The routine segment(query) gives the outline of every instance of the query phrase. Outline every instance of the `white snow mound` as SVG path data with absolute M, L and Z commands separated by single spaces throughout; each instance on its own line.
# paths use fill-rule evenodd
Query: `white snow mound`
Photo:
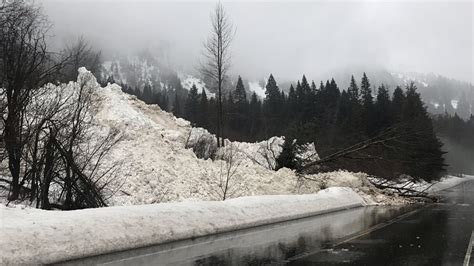
M 310 216 L 330 211 L 362 206 L 365 204 L 362 198 L 350 188 L 333 187 L 310 195 L 284 195 L 243 197 L 226 201 L 213 201 L 170 203 L 134 206 L 124 206 L 63 212 L 0 207 L 0 217 L 2 217 L 0 228 L 2 235 L 0 239 L 0 264 L 44 264 L 141 247 L 177 240 L 246 228 Z

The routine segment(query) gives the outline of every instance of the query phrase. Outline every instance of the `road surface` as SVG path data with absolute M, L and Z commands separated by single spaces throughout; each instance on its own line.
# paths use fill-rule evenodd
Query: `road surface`
M 317 251 L 312 254 L 306 254 L 288 259 L 291 265 L 474 265 L 474 259 L 470 259 L 472 251 L 472 241 L 474 241 L 474 182 L 466 182 L 443 193 L 444 200 L 439 204 L 425 208 L 414 214 L 395 221 L 389 225 L 366 233 L 362 232 L 351 238 L 337 242 L 330 249 Z

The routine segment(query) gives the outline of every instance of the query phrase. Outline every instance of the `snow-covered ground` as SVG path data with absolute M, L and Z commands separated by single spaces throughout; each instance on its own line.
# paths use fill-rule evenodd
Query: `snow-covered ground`
M 0 207 L 1 222 L 0 227 L 2 234 L 0 241 L 0 264 L 37 264 L 52 263 L 69 259 L 78 258 L 151 245 L 177 240 L 234 230 L 305 217 L 328 211 L 362 206 L 366 204 L 360 196 L 349 188 L 332 187 L 316 194 L 300 195 L 283 195 L 244 197 L 223 201 L 184 202 L 134 206 L 124 206 L 63 212 L 28 209 Z

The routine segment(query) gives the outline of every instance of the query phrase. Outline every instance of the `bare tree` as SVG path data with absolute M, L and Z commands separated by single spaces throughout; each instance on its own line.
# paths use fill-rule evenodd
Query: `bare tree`
M 235 30 L 226 13 L 220 1 L 215 7 L 214 12 L 211 16 L 212 27 L 211 34 L 204 45 L 204 55 L 206 62 L 201 65 L 201 71 L 203 75 L 214 83 L 217 87 L 218 106 L 217 115 L 217 135 L 216 133 L 218 147 L 224 146 L 223 119 L 222 95 L 227 73 L 230 66 L 230 45 L 235 34 Z
M 34 91 L 46 83 L 55 75 L 62 64 L 53 61 L 55 55 L 47 51 L 46 34 L 49 28 L 49 24 L 38 8 L 20 0 L 21 1 L 3 2 L 0 14 L 0 86 L 4 89 L 6 96 L 6 118 L 4 118 L 4 128 L 3 133 L 5 148 L 7 152 L 9 169 L 12 177 L 11 189 L 9 198 L 13 200 L 18 198 L 20 190 L 20 171 L 23 146 L 25 142 L 24 135 L 24 111 L 29 102 Z
M 20 182 L 20 186 L 25 195 L 29 196 L 31 202 L 36 202 L 37 207 L 47 209 L 53 208 L 72 209 L 106 206 L 107 195 L 112 195 L 119 189 L 120 184 L 109 185 L 116 183 L 115 174 L 118 164 L 104 166 L 103 161 L 111 149 L 120 139 L 117 131 L 111 131 L 104 135 L 98 135 L 94 130 L 93 117 L 96 107 L 93 97 L 94 91 L 98 85 L 92 74 L 87 72 L 79 76 L 78 82 L 60 85 L 58 86 L 49 84 L 36 91 L 25 111 L 24 147 L 22 159 L 23 176 Z M 108 191 L 112 186 L 115 191 Z
M 237 148 L 234 144 L 231 144 L 225 148 L 220 150 L 222 153 L 218 156 L 220 160 L 219 170 L 217 178 L 214 176 L 211 177 L 210 184 L 210 193 L 212 197 L 217 197 L 218 199 L 225 200 L 231 197 L 234 197 L 242 191 L 243 187 L 242 180 L 238 180 L 236 174 L 238 170 L 242 163 L 242 159 L 239 152 Z
M 3 141 L 8 161 L 8 170 L 11 176 L 0 180 L 9 186 L 9 201 L 28 197 L 32 202 L 36 201 L 37 207 L 46 208 L 55 207 L 65 209 L 71 209 L 106 206 L 106 194 L 114 194 L 105 192 L 114 180 L 115 165 L 103 168 L 103 161 L 109 151 L 120 138 L 113 130 L 102 138 L 93 132 L 92 113 L 94 108 L 92 96 L 98 84 L 93 75 L 89 73 L 80 76 L 77 83 L 56 86 L 49 83 L 56 81 L 61 77 L 60 70 L 69 70 L 85 63 L 98 64 L 100 54 L 93 52 L 86 42 L 81 39 L 77 45 L 65 49 L 65 56 L 48 51 L 46 37 L 50 25 L 39 8 L 22 0 L 5 2 L 0 3 L 0 95 L 3 124 Z M 51 195 L 52 191 L 59 192 L 55 195 Z
M 95 51 L 93 48 L 86 40 L 83 36 L 80 36 L 74 43 L 66 45 L 62 55 L 65 60 L 65 64 L 61 71 L 61 81 L 66 82 L 76 80 L 77 76 L 77 70 L 81 67 L 85 67 L 94 74 L 94 76 L 98 78 L 101 77 L 101 63 L 102 63 L 100 51 Z

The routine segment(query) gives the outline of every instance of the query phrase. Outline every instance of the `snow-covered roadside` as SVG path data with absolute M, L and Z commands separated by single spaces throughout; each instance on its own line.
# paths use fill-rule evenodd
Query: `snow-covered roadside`
M 438 182 L 433 185 L 427 189 L 427 193 L 428 192 L 432 194 L 435 194 L 443 190 L 445 190 L 451 188 L 460 184 L 464 182 L 470 181 L 474 181 L 474 176 L 472 175 L 464 175 L 463 177 L 451 176 L 447 176 L 443 178 Z
M 321 213 L 366 205 L 364 199 L 350 188 L 332 187 L 313 194 L 295 195 L 251 196 L 222 201 L 212 201 L 169 203 L 150 205 L 123 206 L 62 212 L 31 209 L 0 207 L 0 230 L 2 234 L 0 238 L 0 264 L 26 264 L 49 263 L 157 244 L 182 239 L 241 229 L 315 215 Z

